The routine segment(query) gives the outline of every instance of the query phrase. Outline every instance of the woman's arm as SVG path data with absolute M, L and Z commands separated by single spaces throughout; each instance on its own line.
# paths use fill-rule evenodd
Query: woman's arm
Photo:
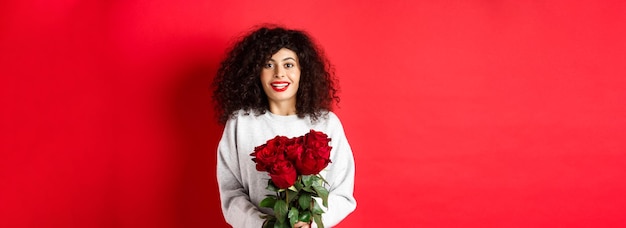
M 356 209 L 356 201 L 353 195 L 354 187 L 355 166 L 353 154 L 344 132 L 343 128 L 338 118 L 333 115 L 329 124 L 333 127 L 331 144 L 334 148 L 331 152 L 331 162 L 326 172 L 325 179 L 329 182 L 330 186 L 329 191 L 328 208 L 322 216 L 323 223 L 327 227 L 335 226 Z
M 236 120 L 229 120 L 226 124 L 222 138 L 219 143 L 218 147 L 217 170 L 217 177 L 220 195 L 222 211 L 225 219 L 230 225 L 236 228 L 246 228 L 251 227 L 258 228 L 262 226 L 264 220 L 259 217 L 264 213 L 259 211 L 257 207 L 251 203 L 248 191 L 243 185 L 237 152 L 237 140 L 235 134 Z

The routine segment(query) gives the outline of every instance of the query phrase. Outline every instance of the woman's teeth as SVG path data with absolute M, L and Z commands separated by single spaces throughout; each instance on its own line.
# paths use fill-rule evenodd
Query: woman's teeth
M 288 83 L 276 83 L 274 84 L 270 84 L 274 87 L 279 88 L 283 88 L 289 85 Z

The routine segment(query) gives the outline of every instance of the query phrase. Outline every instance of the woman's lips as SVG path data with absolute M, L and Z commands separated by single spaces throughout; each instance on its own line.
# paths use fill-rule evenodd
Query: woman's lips
M 278 82 L 273 82 L 270 84 L 273 90 L 275 90 L 277 92 L 281 92 L 286 91 L 290 84 L 289 82 L 277 81 Z

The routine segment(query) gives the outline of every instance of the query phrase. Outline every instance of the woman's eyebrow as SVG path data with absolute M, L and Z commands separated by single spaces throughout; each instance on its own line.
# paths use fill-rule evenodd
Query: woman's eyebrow
M 286 61 L 292 59 L 290 60 L 296 61 L 295 58 L 291 57 L 287 57 L 285 58 L 281 61 Z M 270 59 L 267 61 L 276 62 L 276 60 L 272 59 Z

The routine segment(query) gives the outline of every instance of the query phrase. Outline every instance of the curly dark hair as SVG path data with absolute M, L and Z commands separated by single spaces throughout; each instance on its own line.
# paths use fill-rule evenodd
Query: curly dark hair
M 299 117 L 310 116 L 314 121 L 332 109 L 333 102 L 339 102 L 337 83 L 332 66 L 321 50 L 314 42 L 309 35 L 302 31 L 288 29 L 276 26 L 263 26 L 251 32 L 239 40 L 229 49 L 225 58 L 221 63 L 212 85 L 216 112 L 220 123 L 224 123 L 230 118 L 234 117 L 237 111 L 244 110 L 248 115 L 252 111 L 258 114 L 262 114 L 266 112 L 269 106 L 268 99 L 261 85 L 260 76 L 263 65 L 278 51 L 283 48 L 294 51 L 297 55 L 301 71 L 299 86 L 296 96 L 296 112 Z

